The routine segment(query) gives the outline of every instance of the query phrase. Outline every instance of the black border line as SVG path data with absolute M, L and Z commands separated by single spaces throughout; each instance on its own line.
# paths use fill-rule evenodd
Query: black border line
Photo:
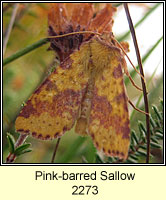
M 3 121 L 1 120 L 1 147 L 0 151 L 1 155 L 0 166 L 78 166 L 76 167 L 82 166 L 86 167 L 91 166 L 109 166 L 107 167 L 114 166 L 166 166 L 165 159 L 166 152 L 165 139 L 165 67 L 164 69 L 165 63 L 165 45 L 164 47 L 165 41 L 165 1 L 128 1 L 130 2 L 124 1 L 117 1 L 115 2 L 118 3 L 163 3 L 163 51 L 163 73 L 164 71 L 163 78 L 163 97 L 164 107 L 163 105 L 164 110 L 164 114 L 163 118 L 164 124 L 163 130 L 164 128 L 163 148 L 163 163 L 156 163 L 148 164 L 144 163 L 136 164 L 102 164 L 90 163 L 86 164 L 80 163 L 82 164 L 74 163 L 52 163 L 54 164 L 46 163 L 25 163 L 27 164 L 19 163 L 13 163 L 7 164 L 3 163 L 3 144 L 2 140 L 3 128 Z M 80 3 L 84 2 L 95 3 L 112 3 L 116 1 L 103 1 L 102 2 L 98 1 L 34 1 L 1 1 L 1 41 L 2 41 L 4 40 L 2 39 L 3 35 L 3 7 L 3 3 L 51 3 L 56 3 L 54 2 L 61 3 Z M 3 47 L 2 42 L 1 42 L 1 90 L 1 98 L 3 95 L 3 88 L 2 90 L 3 82 L 3 48 L 2 50 Z M 1 99 L 1 119 L 4 119 L 3 118 L 3 106 L 2 97 Z

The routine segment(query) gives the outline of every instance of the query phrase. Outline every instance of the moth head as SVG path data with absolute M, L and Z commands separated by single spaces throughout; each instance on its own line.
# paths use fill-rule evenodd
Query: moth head
M 111 6 L 111 4 L 106 4 L 106 6 L 100 10 L 95 10 L 94 5 L 90 3 L 54 3 L 50 9 L 48 15 L 48 36 L 55 36 L 62 35 L 70 33 L 86 31 L 91 31 L 103 34 L 104 31 L 111 32 L 112 30 L 113 21 L 112 17 L 116 9 Z M 76 33 L 76 34 L 65 36 L 67 37 L 53 38 L 50 39 L 50 49 L 56 51 L 61 61 L 62 61 L 72 53 L 79 48 L 82 43 L 87 41 L 94 37 L 94 34 L 82 34 Z

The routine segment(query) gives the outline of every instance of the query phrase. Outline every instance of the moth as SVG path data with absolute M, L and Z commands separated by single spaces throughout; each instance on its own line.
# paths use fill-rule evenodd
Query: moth
M 116 9 L 109 4 L 96 13 L 92 3 L 55 3 L 50 10 L 48 16 L 49 36 L 54 36 L 68 34 L 66 37 L 50 38 L 50 49 L 54 50 L 58 55 L 60 60 L 60 65 L 46 79 L 41 85 L 32 95 L 24 106 L 16 120 L 15 127 L 17 132 L 30 134 L 34 137 L 45 140 L 61 137 L 66 132 L 75 126 L 75 132 L 83 136 L 90 135 L 94 144 L 99 151 L 103 151 L 106 156 L 116 156 L 122 159 L 126 159 L 128 155 L 128 150 L 130 142 L 130 130 L 128 109 L 122 69 L 126 67 L 125 55 L 121 49 L 113 39 L 112 29 L 113 21 L 112 17 Z M 95 33 L 100 33 L 100 35 L 87 33 L 82 35 L 82 31 L 92 31 Z M 71 35 L 68 33 L 76 33 Z

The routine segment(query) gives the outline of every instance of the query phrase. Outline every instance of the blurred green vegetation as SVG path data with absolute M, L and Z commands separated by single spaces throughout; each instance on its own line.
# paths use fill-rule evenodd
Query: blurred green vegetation
M 6 133 L 9 132 L 17 139 L 19 134 L 15 132 L 14 125 L 15 120 L 21 109 L 21 105 L 25 102 L 33 92 L 40 84 L 46 76 L 48 71 L 54 60 L 54 52 L 47 51 L 49 44 L 46 44 L 38 48 L 10 63 L 4 66 L 3 71 L 3 159 L 4 161 L 9 152 Z M 47 36 L 47 21 L 48 3 L 20 3 L 18 12 L 8 43 L 4 59 L 12 55 L 17 51 L 22 49 L 29 45 L 34 43 Z M 85 160 L 90 163 L 96 162 L 96 150 L 92 143 L 91 137 L 81 137 L 75 134 L 73 129 L 66 133 L 62 138 L 57 153 L 55 162 L 60 163 L 80 163 Z M 16 163 L 50 163 L 55 146 L 57 140 L 49 141 L 42 141 L 28 136 L 27 143 L 31 143 L 33 151 L 17 158 Z M 148 94 L 150 109 L 151 110 L 152 104 L 159 105 L 159 98 L 163 98 L 163 76 L 162 74 L 155 79 L 156 78 L 147 77 L 149 96 Z M 3 34 L 5 38 L 5 31 L 9 23 L 13 7 L 12 3 L 4 3 L 3 6 L 4 10 L 3 17 Z M 145 117 L 143 114 L 136 111 L 132 116 L 131 127 L 137 134 L 138 128 L 137 124 L 139 120 L 145 122 Z M 127 81 L 126 86 L 130 100 L 135 102 L 135 99 L 139 99 L 141 93 Z M 162 150 L 157 150 L 156 157 L 154 157 L 152 162 L 162 162 L 162 157 L 161 159 Z M 134 81 L 138 84 L 140 84 L 140 77 L 136 74 Z M 144 109 L 144 102 L 141 100 L 138 108 Z M 151 6 L 147 12 L 150 13 L 154 10 Z M 160 38 L 154 38 L 154 46 L 159 39 Z M 143 20 L 140 19 L 141 23 L 146 20 L 145 16 Z M 124 40 L 127 37 L 124 32 L 125 37 L 121 36 Z M 147 52 L 149 59 L 151 55 Z M 144 163 L 144 160 L 139 161 Z M 100 156 L 104 159 L 103 155 Z M 116 6 L 122 6 L 121 4 Z M 132 73 L 134 73 L 134 69 Z

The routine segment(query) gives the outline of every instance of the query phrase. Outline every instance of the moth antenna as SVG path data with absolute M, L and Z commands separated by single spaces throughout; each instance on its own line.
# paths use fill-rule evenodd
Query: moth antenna
M 112 36 L 112 39 L 116 41 L 118 45 L 126 56 L 132 66 L 135 70 L 141 77 L 144 81 L 145 83 L 145 79 L 142 75 L 136 68 L 133 64 L 129 57 L 126 53 L 124 49 L 120 43 L 114 38 Z
M 49 36 L 46 38 L 58 38 L 65 37 L 70 35 L 81 34 L 92 34 L 101 36 L 101 34 L 97 32 L 89 31 L 80 31 L 78 32 L 73 32 L 61 35 L 53 36 Z
M 128 99 L 128 101 L 133 108 L 139 112 L 145 114 L 145 115 L 149 115 L 149 113 L 146 113 L 146 112 L 139 109 Z

